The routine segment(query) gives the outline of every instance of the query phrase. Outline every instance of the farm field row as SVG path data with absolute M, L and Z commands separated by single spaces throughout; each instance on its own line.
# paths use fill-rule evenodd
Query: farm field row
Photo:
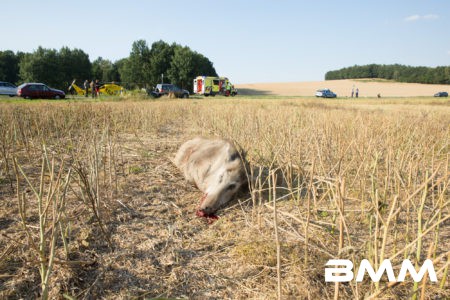
M 450 289 L 448 274 L 450 255 L 450 104 L 448 99 L 420 98 L 343 99 L 329 100 L 275 94 L 273 89 L 265 96 L 249 96 L 154 100 L 129 97 L 122 101 L 101 100 L 17 101 L 7 99 L 0 101 L 0 202 L 0 298 L 37 298 L 47 286 L 50 297 L 121 299 L 139 298 L 240 299 L 275 299 L 278 286 L 284 298 L 306 298 L 331 299 L 336 295 L 342 298 L 408 298 L 415 294 L 427 298 L 448 298 Z M 248 190 L 241 191 L 231 204 L 218 212 L 219 219 L 210 225 L 194 214 L 202 193 L 187 183 L 171 161 L 180 144 L 195 136 L 220 137 L 233 141 L 246 152 L 250 182 Z M 420 264 L 428 257 L 433 260 L 439 282 L 424 281 L 415 285 L 409 276 L 404 283 L 389 286 L 384 277 L 379 284 L 367 280 L 343 284 L 325 283 L 323 266 L 332 258 L 350 259 L 356 264 L 366 257 L 376 266 L 386 257 L 397 267 L 405 257 Z

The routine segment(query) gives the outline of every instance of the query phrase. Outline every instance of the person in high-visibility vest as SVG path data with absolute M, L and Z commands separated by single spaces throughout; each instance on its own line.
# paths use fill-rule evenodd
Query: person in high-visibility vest
M 226 94 L 228 97 L 231 93 L 232 86 L 230 82 L 228 82 L 226 88 Z

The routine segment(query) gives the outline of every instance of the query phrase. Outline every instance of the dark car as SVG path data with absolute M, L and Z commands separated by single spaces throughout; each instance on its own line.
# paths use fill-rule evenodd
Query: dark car
M 153 97 L 158 98 L 164 95 L 166 95 L 173 94 L 175 97 L 180 98 L 189 98 L 189 92 L 186 90 L 180 88 L 175 85 L 171 84 L 157 84 L 156 88 L 153 90 L 148 91 L 148 94 Z
M 17 88 L 17 95 L 24 98 L 29 99 L 39 98 L 42 99 L 65 99 L 65 94 L 63 91 L 51 88 L 46 85 L 42 83 L 24 83 Z
M 434 93 L 434 97 L 448 97 L 448 93 L 446 92 L 439 92 L 435 94 Z

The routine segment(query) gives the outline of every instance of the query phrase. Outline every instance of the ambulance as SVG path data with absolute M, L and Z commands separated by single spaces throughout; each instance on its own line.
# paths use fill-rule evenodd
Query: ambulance
M 231 83 L 227 77 L 198 76 L 193 80 L 193 90 L 194 94 L 209 96 L 221 95 L 228 96 L 235 96 L 237 93 L 237 91 Z

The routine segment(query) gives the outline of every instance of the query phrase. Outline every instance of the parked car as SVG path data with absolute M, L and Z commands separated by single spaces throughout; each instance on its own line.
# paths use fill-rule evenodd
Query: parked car
M 338 96 L 330 90 L 328 89 L 320 89 L 318 90 L 317 90 L 315 95 L 316 97 L 331 98 L 335 98 Z
M 8 95 L 11 97 L 16 96 L 17 92 L 17 88 L 15 85 L 8 82 L 6 82 L 0 81 L 0 95 Z
M 448 93 L 446 92 L 439 92 L 435 94 L 434 93 L 434 97 L 448 97 Z
M 157 84 L 156 88 L 153 90 L 148 91 L 148 94 L 153 97 L 158 98 L 164 95 L 168 95 L 172 93 L 178 98 L 189 98 L 189 91 L 180 88 L 175 85 L 171 84 Z
M 24 83 L 17 88 L 17 95 L 24 98 L 29 99 L 39 98 L 44 99 L 65 99 L 65 94 L 63 91 L 51 88 L 46 85 L 42 83 Z

